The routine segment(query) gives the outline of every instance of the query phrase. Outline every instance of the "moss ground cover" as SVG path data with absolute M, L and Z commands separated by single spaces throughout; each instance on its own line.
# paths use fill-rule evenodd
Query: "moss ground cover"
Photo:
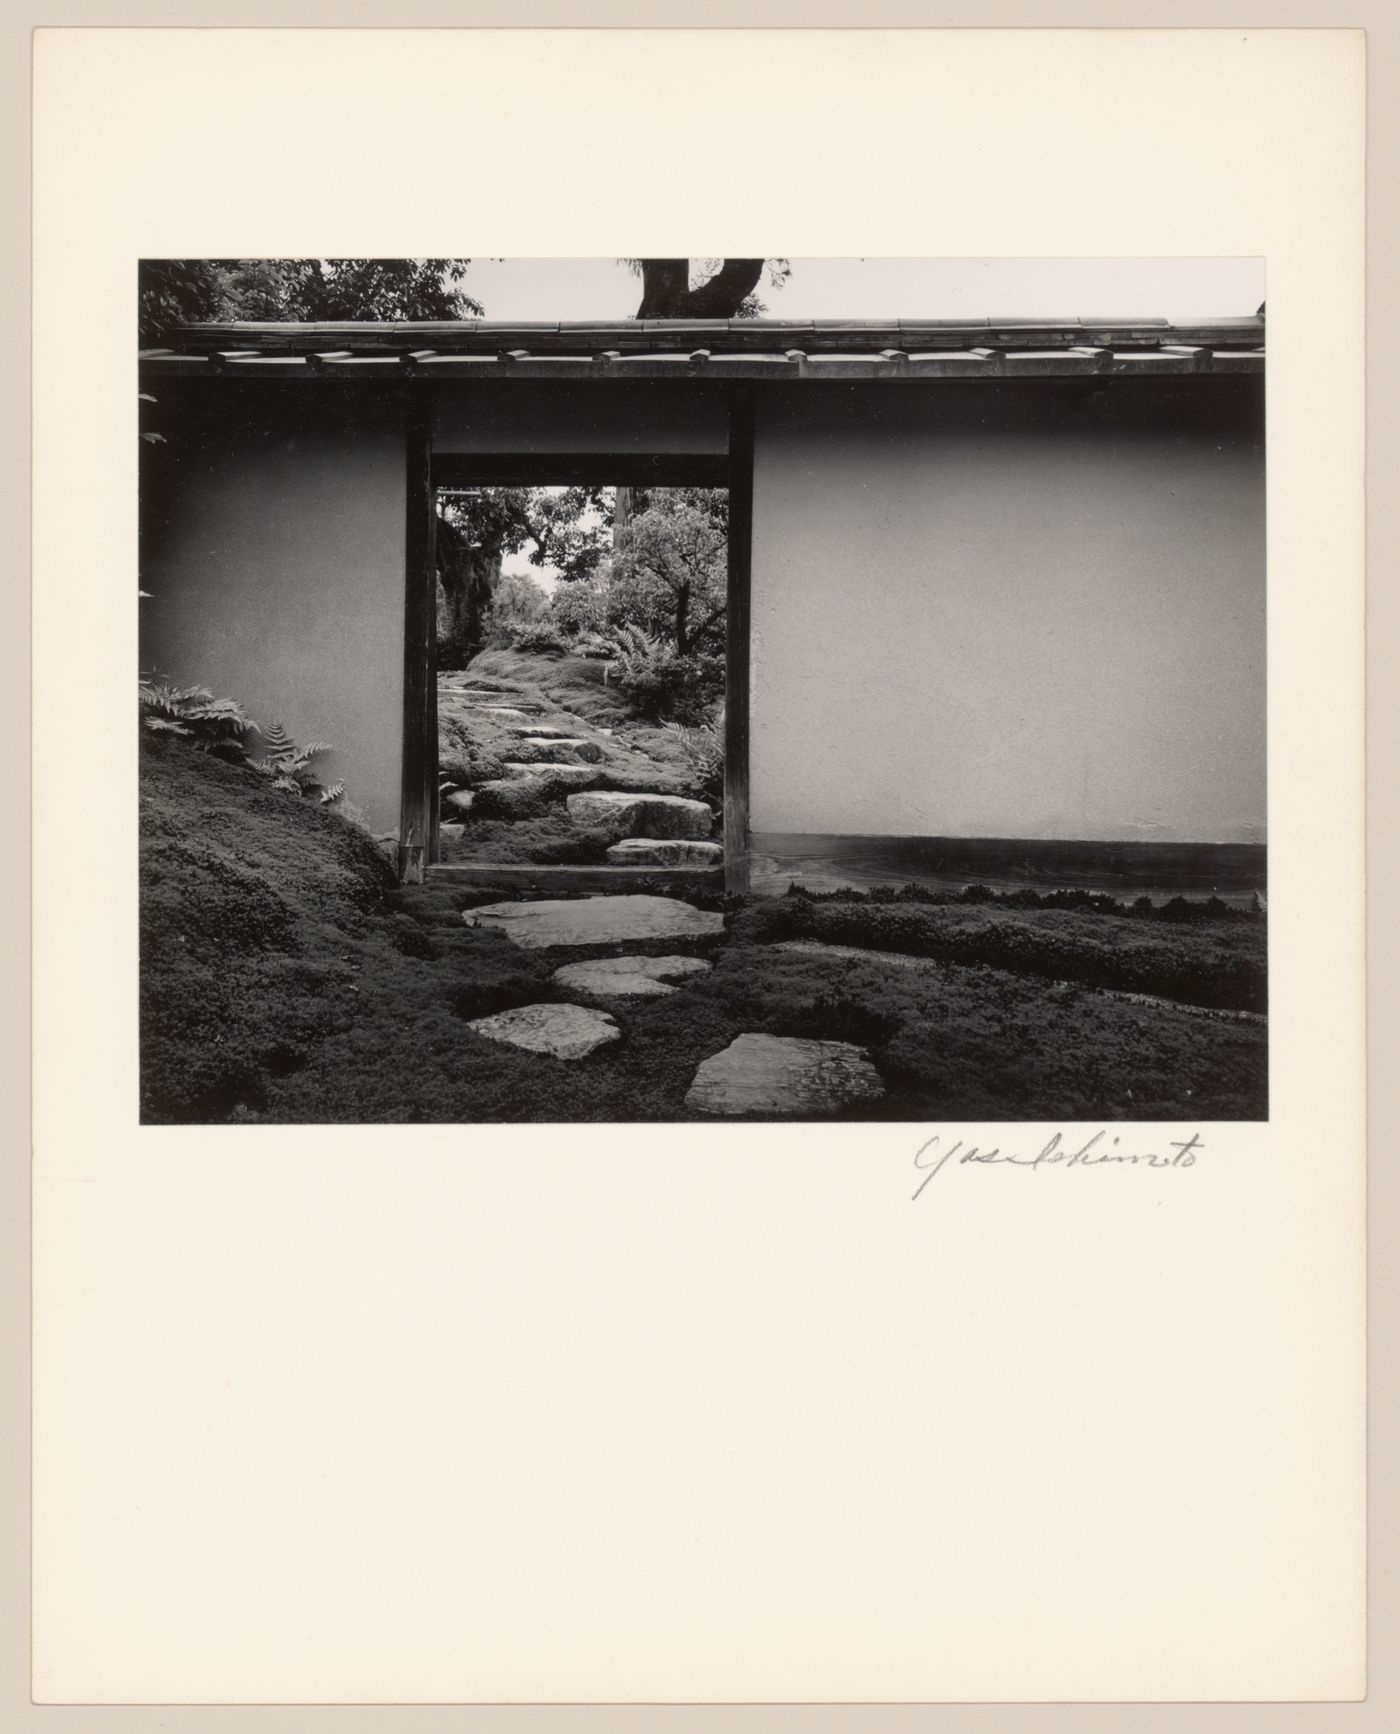
M 1066 908 L 1025 908 L 1007 899 L 888 903 L 856 895 L 815 899 L 791 895 L 757 904 L 737 920 L 736 935 L 753 942 L 800 938 L 914 954 L 938 960 L 1163 997 L 1199 1006 L 1266 1012 L 1266 924 L 1224 911 L 1213 919 L 1180 922 L 1127 914 L 1116 915 Z
M 786 898 L 737 910 L 724 936 L 697 944 L 658 942 L 624 949 L 709 956 L 715 968 L 685 980 L 674 995 L 623 1010 L 624 1041 L 579 1063 L 556 1061 L 477 1038 L 464 1021 L 518 1005 L 583 996 L 558 992 L 551 971 L 591 951 L 523 952 L 500 933 L 464 922 L 463 911 L 500 893 L 394 889 L 387 858 L 363 832 L 327 811 L 269 788 L 256 774 L 172 743 L 145 745 L 142 755 L 141 1057 L 143 1118 L 163 1123 L 677 1121 L 696 1066 L 745 1031 L 851 1040 L 869 1048 L 889 1095 L 855 1117 L 903 1120 L 1258 1117 L 1267 1111 L 1265 1028 L 1213 1020 L 1183 1007 L 1130 1003 L 1070 975 L 1066 962 L 1160 993 L 1163 980 L 1209 995 L 1214 973 L 1247 965 L 1252 993 L 1262 982 L 1263 922 L 1156 922 L 1088 912 L 969 905 L 913 907 L 921 923 L 883 922 L 880 902 Z M 804 935 L 866 945 L 932 955 L 926 969 L 783 951 L 771 939 Z

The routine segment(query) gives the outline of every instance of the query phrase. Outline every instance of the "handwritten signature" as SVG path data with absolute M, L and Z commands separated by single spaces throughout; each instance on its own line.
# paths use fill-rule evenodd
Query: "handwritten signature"
M 1191 1168 L 1205 1146 L 1198 1133 L 1186 1139 L 1168 1141 L 1164 1151 L 1136 1151 L 1119 1149 L 1120 1138 L 1101 1129 L 1074 1149 L 1056 1131 L 1035 1154 L 1018 1153 L 995 1146 L 980 1148 L 957 1139 L 945 1147 L 943 1134 L 932 1135 L 914 1156 L 914 1167 L 924 1175 L 910 1201 L 916 1201 L 927 1186 L 954 1157 L 961 1164 L 1001 1164 L 1037 1169 L 1043 1166 L 1086 1167 L 1114 1164 L 1164 1168 Z

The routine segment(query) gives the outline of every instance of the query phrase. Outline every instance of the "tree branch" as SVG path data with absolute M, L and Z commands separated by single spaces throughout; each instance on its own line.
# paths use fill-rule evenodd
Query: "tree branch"
M 688 287 L 689 259 L 684 259 L 641 260 L 643 295 L 635 318 L 735 318 L 741 304 L 756 287 L 761 277 L 764 263 L 762 259 L 726 259 L 710 279 L 693 290 Z
M 742 302 L 757 286 L 761 277 L 764 263 L 763 259 L 726 259 L 717 273 L 706 282 L 687 294 L 687 303 L 681 316 L 693 318 L 735 318 Z

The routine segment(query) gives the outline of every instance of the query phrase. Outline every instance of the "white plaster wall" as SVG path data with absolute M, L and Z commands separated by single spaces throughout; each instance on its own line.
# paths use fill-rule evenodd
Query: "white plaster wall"
M 512 454 L 565 453 L 723 454 L 728 448 L 727 397 L 723 386 L 660 381 L 608 382 L 483 381 L 478 384 L 443 381 L 434 388 L 433 438 L 435 451 L 446 454 L 479 452 Z
M 1263 432 L 1257 404 L 1202 410 L 1184 398 L 1119 397 L 1082 408 L 1056 388 L 1009 388 L 997 394 L 958 385 L 927 390 L 898 387 L 772 390 L 758 400 L 755 475 L 751 825 L 758 832 L 1262 843 L 1265 817 L 1265 577 Z
M 324 739 L 337 749 L 325 762 L 330 781 L 343 777 L 349 797 L 382 833 L 398 826 L 401 770 L 406 458 L 402 407 L 364 397 L 350 400 L 265 389 L 237 394 L 221 390 L 184 420 L 169 406 L 169 449 L 157 457 L 161 482 L 142 550 L 142 667 L 241 701 L 259 722 L 279 720 L 302 742 Z

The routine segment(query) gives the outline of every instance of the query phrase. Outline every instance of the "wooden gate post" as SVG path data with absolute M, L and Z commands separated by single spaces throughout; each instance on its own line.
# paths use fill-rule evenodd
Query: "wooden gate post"
M 402 774 L 398 872 L 401 883 L 423 883 L 435 846 L 437 815 L 435 780 L 436 740 L 435 630 L 436 622 L 435 524 L 436 512 L 431 471 L 431 405 L 423 387 L 409 386 L 406 405 L 406 508 Z
M 750 687 L 750 625 L 753 497 L 754 418 L 751 386 L 743 382 L 733 387 L 730 402 L 728 456 L 728 540 L 724 800 L 724 863 L 726 892 L 747 895 L 750 883 L 749 795 Z

